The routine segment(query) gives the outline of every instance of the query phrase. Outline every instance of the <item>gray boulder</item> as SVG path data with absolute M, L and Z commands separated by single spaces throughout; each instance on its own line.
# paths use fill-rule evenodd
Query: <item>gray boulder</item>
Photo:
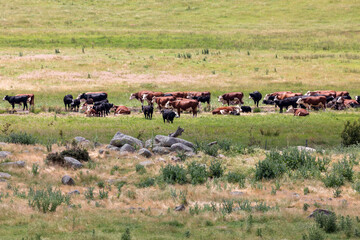
M 0 146 L 5 146 L 7 144 L 4 142 L 0 142 Z
M 80 194 L 80 191 L 79 190 L 76 190 L 69 192 L 68 195 L 75 195 L 73 194 L 78 195 Z
M 155 140 L 153 139 L 148 139 L 145 143 L 145 148 L 152 148 L 156 146 L 158 145 L 156 143 L 155 145 Z
M 2 166 L 10 166 L 19 167 L 23 167 L 25 166 L 25 162 L 23 161 L 18 161 L 14 162 L 5 162 L 0 164 Z
M 104 152 L 104 150 L 103 149 L 99 149 L 98 153 L 99 151 L 99 154 L 103 154 Z
M 158 146 L 153 148 L 153 152 L 156 154 L 163 155 L 171 153 L 170 152 L 170 148 L 168 147 L 164 147 Z
M 174 144 L 179 143 L 181 143 L 191 148 L 194 148 L 194 144 L 188 141 L 178 138 L 161 135 L 156 135 L 154 141 L 155 144 L 158 145 L 165 147 L 170 147 Z
M 185 206 L 182 204 L 180 205 L 175 207 L 174 210 L 177 211 L 184 211 L 185 210 Z
M 10 174 L 2 172 L 0 172 L 0 179 L 5 178 L 3 179 L 8 179 L 12 176 Z
M 128 135 L 122 134 L 121 132 L 117 132 L 114 136 L 112 140 L 110 141 L 110 145 L 116 146 L 117 147 L 121 147 L 126 144 L 128 144 L 134 147 L 137 146 L 140 148 L 144 147 L 143 146 L 143 144 L 140 140 Z
M 79 143 L 87 140 L 83 137 L 79 136 L 75 137 L 74 140 L 78 143 Z
M 170 149 L 171 151 L 176 152 L 183 152 L 192 153 L 193 151 L 193 149 L 181 143 L 176 143 L 172 145 Z
M 147 158 L 149 158 L 153 155 L 152 154 L 148 149 L 144 148 L 143 148 L 139 150 L 138 154 Z
M 0 151 L 0 158 L 5 158 L 11 155 L 11 153 L 7 151 Z
M 123 145 L 120 149 L 120 152 L 132 152 L 130 153 L 135 152 L 135 148 L 129 144 L 127 144 Z
M 316 152 L 316 149 L 311 148 L 309 147 L 301 146 L 297 146 L 297 149 L 300 151 L 312 152 Z
M 119 151 L 120 151 L 120 147 L 112 146 L 113 145 L 108 145 L 106 148 L 110 150 Z
M 79 161 L 71 157 L 64 157 L 65 163 L 68 166 L 76 169 L 84 167 L 83 166 L 83 164 Z
M 66 175 L 62 177 L 62 184 L 67 185 L 74 185 L 75 183 L 74 181 L 70 176 Z
M 147 166 L 149 166 L 155 164 L 151 161 L 142 161 L 144 162 L 140 162 L 139 164 L 146 167 Z

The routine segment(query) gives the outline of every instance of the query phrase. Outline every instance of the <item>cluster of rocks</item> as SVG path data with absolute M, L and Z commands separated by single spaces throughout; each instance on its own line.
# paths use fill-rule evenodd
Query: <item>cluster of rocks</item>
M 194 144 L 188 141 L 179 138 L 161 135 L 156 135 L 155 138 L 147 140 L 145 144 L 140 140 L 131 136 L 120 133 L 122 132 L 117 132 L 106 148 L 112 150 L 118 151 L 122 154 L 131 153 L 135 153 L 136 149 L 140 149 L 136 152 L 140 155 L 149 158 L 156 154 L 160 155 L 169 154 L 172 152 L 182 152 L 191 157 L 194 153 Z

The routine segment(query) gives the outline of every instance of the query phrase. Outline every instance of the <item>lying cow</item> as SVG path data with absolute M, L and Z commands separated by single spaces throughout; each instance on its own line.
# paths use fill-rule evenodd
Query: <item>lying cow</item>
M 241 109 L 240 107 L 226 106 L 228 107 L 220 107 L 213 110 L 212 113 L 213 115 L 218 114 L 225 115 L 229 114 L 234 115 L 240 115 Z
M 255 105 L 258 107 L 259 103 L 262 98 L 262 94 L 260 92 L 256 91 L 252 92 L 254 93 L 249 93 L 249 99 L 252 99 L 253 100 Z
M 71 94 L 64 96 L 64 97 L 63 101 L 65 106 L 65 111 L 66 111 L 70 110 L 71 104 L 73 101 L 73 96 Z
M 194 100 L 186 99 L 188 100 L 182 100 L 168 101 L 165 106 L 165 108 L 172 108 L 177 109 L 177 111 L 180 118 L 180 114 L 181 110 L 185 111 L 189 111 L 189 110 L 193 113 L 193 117 L 196 116 L 197 116 L 197 110 L 199 103 L 198 101 Z
M 164 109 L 162 110 L 161 111 L 162 115 L 164 123 L 165 123 L 165 119 L 168 123 L 173 123 L 173 121 L 175 117 L 177 118 L 180 116 L 177 113 L 172 110 L 168 109 Z
M 355 105 L 359 105 L 359 103 L 355 100 L 350 99 L 346 99 L 343 97 L 339 97 L 337 101 L 336 102 L 340 104 L 345 104 L 343 105 L 347 108 L 349 108 Z
M 309 115 L 309 111 L 308 113 L 305 109 L 299 108 L 295 108 L 291 107 L 285 112 L 289 113 L 293 113 L 295 117 L 296 116 L 307 116 Z
M 227 93 L 222 95 L 218 97 L 218 102 L 222 102 L 222 106 L 223 105 L 227 104 L 228 106 L 233 105 L 239 105 L 244 104 L 243 99 L 243 93 L 241 92 L 230 92 L 232 93 Z
M 324 96 L 309 96 L 311 97 L 302 98 L 304 97 L 299 98 L 296 103 L 300 105 L 301 104 L 305 106 L 306 108 L 306 109 L 310 110 L 312 106 L 313 107 L 322 108 L 324 111 L 326 108 L 326 97 Z
M 27 103 L 29 100 L 29 99 L 28 95 L 14 96 L 10 96 L 6 95 L 3 99 L 3 101 L 8 101 L 12 106 L 13 111 L 15 107 L 15 104 L 23 104 L 23 112 L 25 109 L 25 107 L 28 111 L 28 107 Z
M 241 106 L 240 108 L 241 112 L 248 113 L 250 112 L 250 114 L 252 110 L 250 106 Z
M 119 114 L 130 114 L 131 112 L 131 110 L 125 106 L 113 106 L 114 111 L 114 115 Z
M 142 106 L 142 110 L 144 114 L 145 118 L 146 119 L 150 119 L 150 120 L 152 119 L 153 111 L 154 110 L 153 105 L 150 105 L 146 106 Z
M 87 92 L 89 93 L 85 93 L 79 94 L 80 95 L 76 98 L 80 100 L 84 100 L 86 101 L 90 99 L 90 98 L 94 100 L 92 101 L 95 102 L 107 99 L 108 95 L 106 92 Z

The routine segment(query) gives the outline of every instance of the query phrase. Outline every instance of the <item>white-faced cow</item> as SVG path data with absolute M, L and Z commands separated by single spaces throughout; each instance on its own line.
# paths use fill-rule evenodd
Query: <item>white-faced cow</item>
M 295 108 L 291 107 L 285 112 L 289 113 L 293 113 L 295 117 L 296 116 L 308 116 L 309 114 L 309 112 L 304 109 L 300 108 Z
M 231 105 L 239 105 L 244 104 L 243 99 L 243 93 L 241 92 L 230 92 L 232 93 L 227 93 L 222 95 L 218 97 L 218 102 L 222 102 L 223 105 L 227 104 L 228 106 Z
M 129 100 L 137 99 L 137 100 L 141 102 L 142 106 L 143 104 L 143 95 L 151 92 L 153 91 L 144 90 L 134 93 L 131 94 Z
M 238 113 L 233 115 L 240 115 L 241 109 L 240 107 L 228 106 L 226 107 L 220 107 L 213 110 L 212 113 L 214 115 L 218 114 L 225 115 L 230 114 L 235 112 Z
M 335 101 L 339 104 L 343 104 L 346 108 L 350 108 L 354 106 L 355 105 L 359 105 L 359 103 L 355 100 L 350 99 L 346 99 L 343 97 L 339 97 L 337 101 Z
M 142 95 L 142 99 L 143 101 L 147 101 L 149 105 L 153 103 L 152 102 L 153 98 L 158 97 L 164 96 L 164 93 L 160 92 L 148 92 L 150 93 L 146 93 Z
M 310 107 L 321 108 L 324 110 L 326 109 L 326 96 L 311 96 L 309 97 L 303 98 L 299 98 L 296 103 L 299 105 L 301 104 L 303 105 L 309 110 L 312 108 Z

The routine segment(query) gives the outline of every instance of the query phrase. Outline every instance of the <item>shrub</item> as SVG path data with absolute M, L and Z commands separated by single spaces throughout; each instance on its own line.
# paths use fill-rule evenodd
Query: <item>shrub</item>
M 272 157 L 270 158 L 267 156 L 265 160 L 261 161 L 259 161 L 255 168 L 255 178 L 256 180 L 269 179 L 273 179 L 277 177 L 282 175 L 286 170 L 286 165 L 282 162 L 277 159 Z M 271 152 L 270 155 L 272 154 L 276 154 L 277 155 L 279 153 Z
M 140 164 L 137 164 L 135 167 L 137 173 L 142 174 L 146 173 L 146 170 L 144 166 Z
M 178 151 L 176 155 L 180 160 L 180 161 L 184 162 L 185 161 L 187 157 L 186 152 L 182 151 Z
M 49 212 L 55 212 L 58 206 L 65 202 L 65 203 L 70 204 L 70 198 L 68 195 L 62 194 L 60 190 L 53 190 L 52 187 L 48 187 L 45 191 L 45 189 L 41 190 L 33 190 L 31 187 L 28 194 L 28 202 L 30 207 L 35 208 L 36 208 L 44 213 Z
M 304 195 L 306 195 L 310 192 L 308 187 L 305 187 L 303 191 L 304 193 Z
M 314 226 L 310 228 L 308 234 L 303 234 L 303 235 L 302 239 L 305 240 L 325 240 L 325 236 L 322 230 L 315 226 Z
M 261 109 L 257 107 L 253 109 L 253 113 L 257 113 L 261 112 Z
M 121 239 L 122 240 L 131 240 L 130 229 L 128 228 L 126 228 L 126 231 L 122 234 Z
M 341 174 L 337 174 L 339 173 L 333 171 L 329 174 L 326 174 L 325 178 L 323 180 L 324 183 L 327 188 L 334 187 L 339 187 L 343 185 L 345 181 L 343 176 Z
M 46 157 L 45 162 L 48 163 L 63 165 L 65 164 L 65 162 L 64 158 L 61 154 L 57 153 L 49 153 Z
M 335 213 L 325 214 L 321 212 L 316 214 L 315 215 L 315 220 L 319 227 L 320 228 L 321 228 L 327 233 L 337 232 L 336 216 L 336 214 Z
M 324 177 L 323 181 L 326 187 L 334 187 L 336 188 L 341 186 L 344 185 L 346 180 L 352 182 L 354 173 L 353 168 L 353 164 L 345 158 L 338 163 L 334 163 L 331 171 L 330 174 L 326 174 L 325 179 Z
M 352 186 L 353 189 L 358 193 L 360 193 L 360 181 L 356 181 L 358 182 L 355 182 Z
M 20 144 L 29 145 L 33 145 L 37 143 L 38 143 L 38 139 L 32 135 L 25 132 L 18 132 L 20 133 L 11 132 L 9 135 L 4 137 L 3 141 L 10 143 Z
M 221 161 L 220 161 L 216 159 L 214 160 L 212 160 L 209 169 L 209 177 L 212 178 L 219 178 L 223 176 L 225 168 L 223 167 Z
M 342 142 L 345 146 L 354 145 L 360 143 L 360 119 L 357 119 L 359 120 L 353 122 L 347 121 L 341 134 Z
M 99 181 L 97 184 L 98 187 L 100 188 L 104 188 L 105 184 L 104 181 Z
M 155 179 L 153 178 L 148 177 L 144 179 L 143 179 L 138 183 L 135 185 L 139 188 L 144 188 L 152 186 L 155 184 Z
M 34 163 L 32 166 L 32 174 L 35 176 L 39 174 L 39 165 Z
M 230 183 L 236 183 L 240 185 L 238 186 L 244 187 L 245 185 L 245 175 L 241 173 L 231 172 L 229 172 L 227 176 L 227 181 Z
M 93 200 L 94 198 L 94 192 L 93 194 L 94 187 L 88 187 L 88 188 L 85 192 L 84 194 L 86 199 Z
M 194 161 L 192 161 L 187 167 L 187 171 L 190 175 L 191 179 L 191 183 L 194 185 L 198 184 L 202 184 L 206 182 L 208 174 L 205 165 L 197 163 Z
M 64 156 L 71 157 L 72 157 L 80 161 L 86 161 L 86 162 L 91 160 L 88 151 L 85 149 L 83 149 L 78 147 L 74 147 L 68 150 L 65 150 L 61 152 L 61 156 L 66 157 Z
M 185 169 L 181 166 L 177 165 L 173 166 L 175 165 L 168 164 L 168 165 L 161 169 L 162 174 L 161 174 L 163 179 L 166 183 L 173 184 L 177 183 L 180 184 L 185 184 L 188 182 L 187 179 L 186 175 L 187 173 Z
M 106 198 L 107 200 L 108 196 L 108 192 L 106 191 L 104 190 L 106 189 L 101 189 L 103 190 L 99 190 L 99 195 L 100 199 L 105 199 Z
M 233 208 L 234 204 L 233 200 L 223 200 L 222 204 L 221 205 L 221 212 L 222 210 L 223 214 L 227 214 L 225 213 L 229 214 L 233 212 Z

